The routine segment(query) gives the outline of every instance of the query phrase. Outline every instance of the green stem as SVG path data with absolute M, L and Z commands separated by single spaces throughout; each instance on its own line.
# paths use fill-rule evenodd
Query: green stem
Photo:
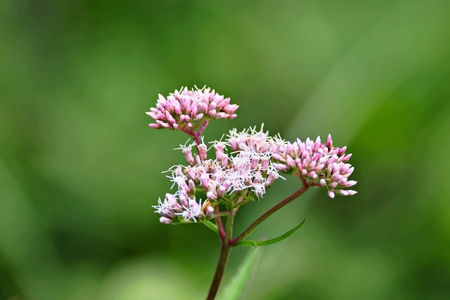
M 306 185 L 301 188 L 285 199 L 270 209 L 255 221 L 240 235 L 235 239 L 230 242 L 231 246 L 238 242 L 242 241 L 244 239 L 259 225 L 271 215 L 304 193 L 309 189 L 310 185 Z
M 221 251 L 215 273 L 206 299 L 209 300 L 214 300 L 217 294 L 228 260 L 232 247 L 230 243 L 232 239 L 232 233 L 235 214 L 237 210 L 232 210 L 230 214 L 227 218 L 225 233 L 225 237 L 222 241 Z

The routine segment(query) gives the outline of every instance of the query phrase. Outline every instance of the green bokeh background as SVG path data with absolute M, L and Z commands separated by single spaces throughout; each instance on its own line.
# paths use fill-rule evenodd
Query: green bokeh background
M 143 113 L 156 103 L 157 93 L 165 95 L 183 86 L 210 86 L 240 106 L 236 120 L 212 122 L 205 133 L 207 141 L 219 138 L 230 129 L 265 124 L 264 128 L 287 139 L 333 135 L 335 146 L 347 145 L 355 168 L 352 178 L 358 180 L 356 196 L 330 199 L 323 190 L 310 191 L 270 218 L 252 237 L 276 237 L 307 218 L 305 225 L 289 239 L 266 248 L 243 298 L 247 299 L 450 299 L 450 30 L 450 5 L 447 0 L 341 1 L 146 1 L 90 0 L 70 1 L 46 0 L 2 0 L 0 10 L 0 299 L 101 299 L 204 299 L 218 258 L 219 242 L 214 234 L 202 225 L 167 226 L 160 224 L 151 206 L 170 189 L 170 182 L 161 171 L 184 161 L 181 153 L 171 150 L 187 140 L 183 133 L 149 129 L 150 118 Z M 240 231 L 271 206 L 299 188 L 292 180 L 277 182 L 260 202 L 245 206 L 238 215 L 236 231 Z M 225 279 L 229 278 L 249 249 L 235 249 Z

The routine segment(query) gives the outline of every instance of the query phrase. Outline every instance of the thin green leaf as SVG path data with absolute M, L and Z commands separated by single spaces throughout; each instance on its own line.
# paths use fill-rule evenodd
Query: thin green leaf
M 220 293 L 217 299 L 222 300 L 235 300 L 239 299 L 243 292 L 245 287 L 249 285 L 249 281 L 251 280 L 251 276 L 258 265 L 259 259 L 262 253 L 262 249 L 253 249 L 255 250 L 250 250 L 239 267 L 237 271 L 228 283 Z
M 279 242 L 285 239 L 292 234 L 297 230 L 305 223 L 306 219 L 304 219 L 301 223 L 294 228 L 288 231 L 282 235 L 276 238 L 264 241 L 248 240 L 241 241 L 235 244 L 234 246 L 251 246 L 256 247 L 261 246 L 265 246 Z
M 218 229 L 217 225 L 207 220 L 201 222 L 205 225 L 205 226 L 213 231 L 217 234 L 220 234 L 218 233 Z

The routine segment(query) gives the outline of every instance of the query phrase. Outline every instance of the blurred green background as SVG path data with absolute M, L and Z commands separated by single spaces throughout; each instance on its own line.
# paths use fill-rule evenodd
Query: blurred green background
M 161 171 L 184 161 L 181 153 L 171 150 L 188 139 L 183 133 L 149 129 L 150 118 L 143 113 L 156 103 L 158 93 L 165 95 L 183 86 L 210 86 L 240 106 L 236 120 L 212 122 L 204 134 L 209 142 L 235 126 L 239 129 L 264 123 L 271 134 L 279 133 L 287 139 L 333 135 L 335 146 L 348 145 L 355 171 L 351 178 L 357 180 L 357 196 L 329 199 L 323 190 L 311 191 L 271 217 L 252 237 L 275 237 L 307 218 L 305 225 L 289 239 L 266 248 L 243 298 L 247 299 L 450 299 L 450 58 L 450 4 L 447 0 L 341 1 L 224 1 L 2 0 L 0 8 L 0 299 L 127 299 L 203 299 L 207 292 L 219 252 L 219 240 L 203 225 L 168 226 L 160 224 L 151 206 L 170 189 L 170 182 Z M 298 187 L 290 180 L 277 182 L 262 201 L 245 206 L 237 216 L 237 232 Z M 235 249 L 225 279 L 229 278 L 249 249 Z

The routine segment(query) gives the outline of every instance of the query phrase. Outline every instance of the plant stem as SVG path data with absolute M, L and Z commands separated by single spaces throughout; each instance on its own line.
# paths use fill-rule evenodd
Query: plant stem
M 214 276 L 207 296 L 207 300 L 214 300 L 217 294 L 228 260 L 232 247 L 230 243 L 232 239 L 232 233 L 235 214 L 237 209 L 233 209 L 230 214 L 227 218 L 227 221 L 225 233 L 225 239 L 222 240 L 222 244 L 218 262 Z
M 228 244 L 223 243 L 222 245 L 218 263 L 213 280 L 211 284 L 210 289 L 208 295 L 206 299 L 209 300 L 214 300 L 218 291 L 221 282 L 226 266 L 230 252 L 231 252 L 232 246 L 226 245 Z
M 204 122 L 199 130 L 198 129 L 197 135 L 200 136 L 201 136 L 203 132 L 208 125 L 209 124 L 209 120 L 208 120 L 204 121 Z
M 223 226 L 221 216 L 217 216 L 215 219 L 217 224 L 220 238 L 222 242 L 222 244 L 225 239 L 226 234 Z M 218 204 L 215 208 L 215 213 L 220 213 L 220 210 Z
M 265 213 L 262 215 L 255 221 L 240 235 L 235 239 L 230 242 L 231 246 L 238 242 L 242 241 L 244 239 L 259 225 L 266 219 L 271 215 L 292 201 L 304 193 L 309 189 L 310 185 L 306 185 L 301 188 L 285 199 L 270 209 Z
M 298 197 L 304 193 L 310 188 L 311 184 L 307 184 L 285 199 L 270 209 L 250 225 L 243 233 L 233 240 L 232 235 L 234 219 L 236 212 L 238 208 L 231 209 L 230 213 L 227 217 L 225 232 L 225 237 L 220 240 L 222 240 L 222 244 L 218 262 L 214 276 L 206 300 L 214 300 L 217 294 L 228 260 L 232 248 L 234 244 L 244 239 L 260 224 L 271 215 Z M 216 222 L 218 222 L 219 231 L 223 227 L 220 220 L 220 217 L 216 217 Z

